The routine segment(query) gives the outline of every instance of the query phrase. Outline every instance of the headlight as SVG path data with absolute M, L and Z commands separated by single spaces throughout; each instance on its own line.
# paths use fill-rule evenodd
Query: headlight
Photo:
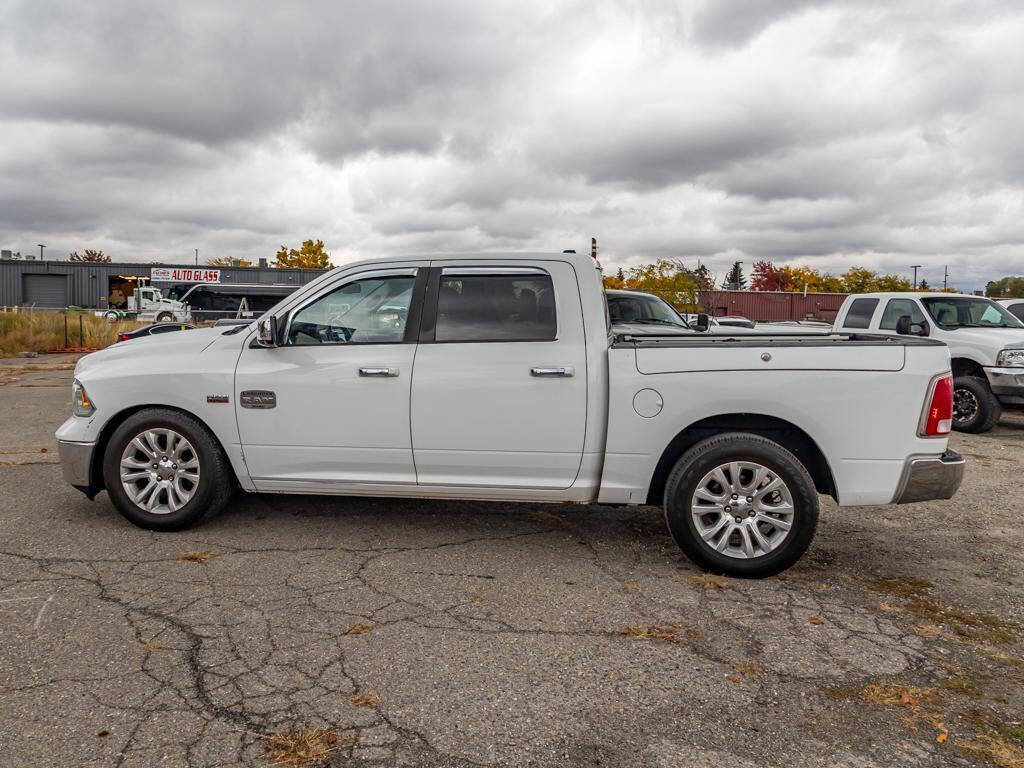
M 89 398 L 82 384 L 76 379 L 73 384 L 73 412 L 75 416 L 86 417 L 91 416 L 96 410 L 94 405 Z
M 1024 348 L 1015 348 L 1013 349 L 1005 349 L 999 352 L 996 362 L 997 366 L 1024 366 Z

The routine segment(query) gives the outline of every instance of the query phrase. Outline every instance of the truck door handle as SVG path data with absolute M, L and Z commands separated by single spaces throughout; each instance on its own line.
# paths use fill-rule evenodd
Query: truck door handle
M 570 377 L 574 376 L 574 368 L 569 365 L 564 367 L 535 367 L 531 368 L 531 375 L 537 377 Z
M 362 377 L 397 377 L 399 374 L 399 369 L 395 367 L 361 367 L 358 374 Z

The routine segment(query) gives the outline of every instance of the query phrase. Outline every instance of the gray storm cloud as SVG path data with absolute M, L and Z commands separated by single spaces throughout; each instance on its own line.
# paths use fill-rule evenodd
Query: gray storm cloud
M 721 273 L 733 259 L 792 261 L 837 271 L 857 263 L 897 272 L 922 263 L 930 281 L 948 264 L 956 284 L 968 289 L 1024 266 L 1024 8 L 1013 2 L 905 2 L 718 0 L 703 2 L 527 2 L 81 3 L 0 1 L 0 245 L 23 251 L 45 241 L 53 254 L 99 246 L 118 259 L 186 260 L 196 246 L 206 255 L 270 256 L 281 243 L 323 237 L 338 262 L 380 253 L 581 247 L 597 235 L 608 266 L 628 265 L 663 256 L 703 260 Z

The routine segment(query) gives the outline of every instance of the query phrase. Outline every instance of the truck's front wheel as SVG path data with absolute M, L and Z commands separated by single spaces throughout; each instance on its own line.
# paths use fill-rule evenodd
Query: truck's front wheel
M 952 426 L 954 430 L 969 433 L 982 433 L 991 430 L 998 422 L 1001 415 L 1001 406 L 985 380 L 978 376 L 960 376 L 954 380 L 953 407 L 953 419 Z
M 794 455 L 780 445 L 762 436 L 745 433 L 727 433 L 714 436 L 697 444 L 679 459 L 669 476 L 665 490 L 665 511 L 668 527 L 677 545 L 698 565 L 713 572 L 742 577 L 765 577 L 781 572 L 797 561 L 807 549 L 814 535 L 818 518 L 818 500 L 814 484 L 806 469 Z
M 140 527 L 164 531 L 179 530 L 195 523 L 205 514 L 219 511 L 229 499 L 233 488 L 228 463 L 216 439 L 206 427 L 192 416 L 171 409 L 153 408 L 131 415 L 115 430 L 105 450 L 103 468 L 105 486 L 114 505 L 123 516 Z
M 157 322 L 171 322 L 174 318 L 173 314 L 168 312 L 164 312 L 159 314 L 156 318 Z

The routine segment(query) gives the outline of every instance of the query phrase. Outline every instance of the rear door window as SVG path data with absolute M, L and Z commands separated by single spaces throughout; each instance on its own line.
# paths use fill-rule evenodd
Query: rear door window
M 1008 306 L 1007 309 L 1009 312 L 1019 319 L 1024 320 L 1024 302 L 1021 302 Z
M 878 298 L 860 298 L 853 301 L 845 318 L 843 327 L 854 329 L 865 329 L 870 327 L 871 319 L 879 302 Z
M 540 269 L 529 268 L 504 270 L 492 268 L 447 268 L 442 271 L 438 295 L 435 340 L 439 342 L 538 341 L 556 340 L 557 330 L 554 290 L 550 275 Z

